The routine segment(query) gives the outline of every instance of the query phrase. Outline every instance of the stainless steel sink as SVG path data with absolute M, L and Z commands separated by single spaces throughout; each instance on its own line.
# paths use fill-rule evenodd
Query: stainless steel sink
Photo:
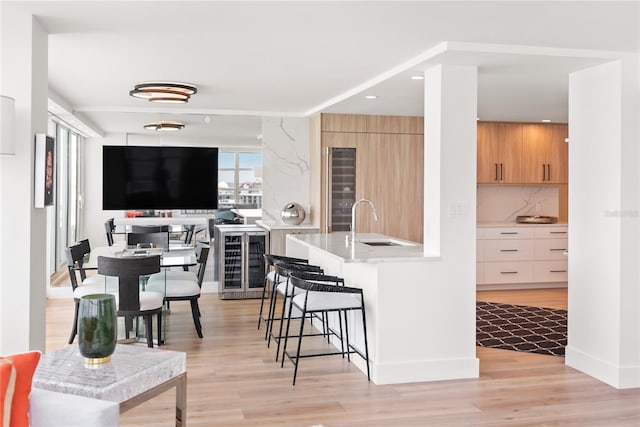
M 387 241 L 365 241 L 361 243 L 371 246 L 401 246 L 398 244 L 393 242 Z
M 413 244 L 403 241 L 394 239 L 385 238 L 381 239 L 361 239 L 356 241 L 369 246 L 379 247 L 386 246 L 403 246 L 405 247 L 410 246 L 414 246 Z

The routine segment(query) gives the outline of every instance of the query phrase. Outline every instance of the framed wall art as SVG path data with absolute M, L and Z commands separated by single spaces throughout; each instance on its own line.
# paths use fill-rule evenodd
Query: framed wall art
M 35 176 L 34 183 L 34 207 L 39 208 L 43 208 L 54 204 L 55 190 L 54 186 L 55 158 L 55 141 L 53 137 L 42 134 L 36 134 L 35 139 L 35 164 L 34 172 Z

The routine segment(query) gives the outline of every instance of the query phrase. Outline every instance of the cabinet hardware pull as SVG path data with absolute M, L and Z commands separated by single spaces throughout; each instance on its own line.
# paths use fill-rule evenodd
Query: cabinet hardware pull
M 502 232 L 499 234 L 506 235 L 516 235 L 519 233 L 517 232 Z
M 546 181 L 546 166 L 547 165 L 543 164 L 542 165 L 543 172 L 542 181 Z
M 515 271 L 504 271 L 500 272 L 500 274 L 516 274 L 519 272 Z
M 550 170 L 551 165 L 549 164 L 547 164 L 547 181 L 551 181 L 551 168 Z
M 497 181 L 499 180 L 498 171 L 498 163 L 494 163 L 495 171 L 494 170 L 495 174 L 494 173 L 495 179 L 493 180 Z
M 500 180 L 503 181 L 504 179 L 503 169 L 503 165 L 504 164 L 500 163 Z
M 566 270 L 550 270 L 551 273 L 565 273 L 568 271 Z
M 517 249 L 500 249 L 500 252 L 516 252 L 519 250 Z
M 564 248 L 566 249 L 555 248 L 551 248 L 548 250 L 553 251 L 565 251 L 568 249 Z
M 564 231 L 551 231 L 548 233 L 553 234 L 565 234 L 568 232 Z

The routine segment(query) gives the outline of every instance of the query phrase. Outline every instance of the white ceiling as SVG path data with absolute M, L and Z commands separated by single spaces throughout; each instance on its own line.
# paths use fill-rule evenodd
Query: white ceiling
M 118 133 L 154 135 L 141 127 L 146 123 L 163 119 L 182 121 L 188 126 L 178 134 L 182 138 L 220 145 L 257 145 L 262 115 L 303 116 L 320 111 L 348 113 L 423 115 L 423 81 L 409 79 L 435 62 L 478 65 L 478 115 L 485 120 L 537 121 L 544 119 L 566 122 L 568 73 L 603 61 L 601 51 L 639 52 L 640 12 L 638 1 L 467 2 L 325 1 L 252 2 L 240 1 L 69 1 L 1 1 L 0 8 L 16 8 L 35 15 L 49 34 L 49 86 L 53 99 L 106 134 Z M 197 85 L 198 92 L 187 105 L 171 106 L 156 105 L 127 95 L 135 83 L 157 80 L 178 81 Z M 369 92 L 378 96 L 375 100 L 363 99 Z M 491 44 L 521 46 L 517 48 L 500 46 L 494 49 Z M 443 53 L 433 54 L 448 41 Z

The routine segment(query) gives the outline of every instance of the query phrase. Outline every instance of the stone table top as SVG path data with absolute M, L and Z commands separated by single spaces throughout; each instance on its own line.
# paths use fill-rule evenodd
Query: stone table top
M 33 379 L 33 387 L 53 391 L 122 403 L 186 372 L 186 353 L 166 350 L 154 349 L 139 346 L 118 344 L 108 363 L 90 366 L 86 365 L 77 344 L 53 352 L 44 354 L 41 358 Z

